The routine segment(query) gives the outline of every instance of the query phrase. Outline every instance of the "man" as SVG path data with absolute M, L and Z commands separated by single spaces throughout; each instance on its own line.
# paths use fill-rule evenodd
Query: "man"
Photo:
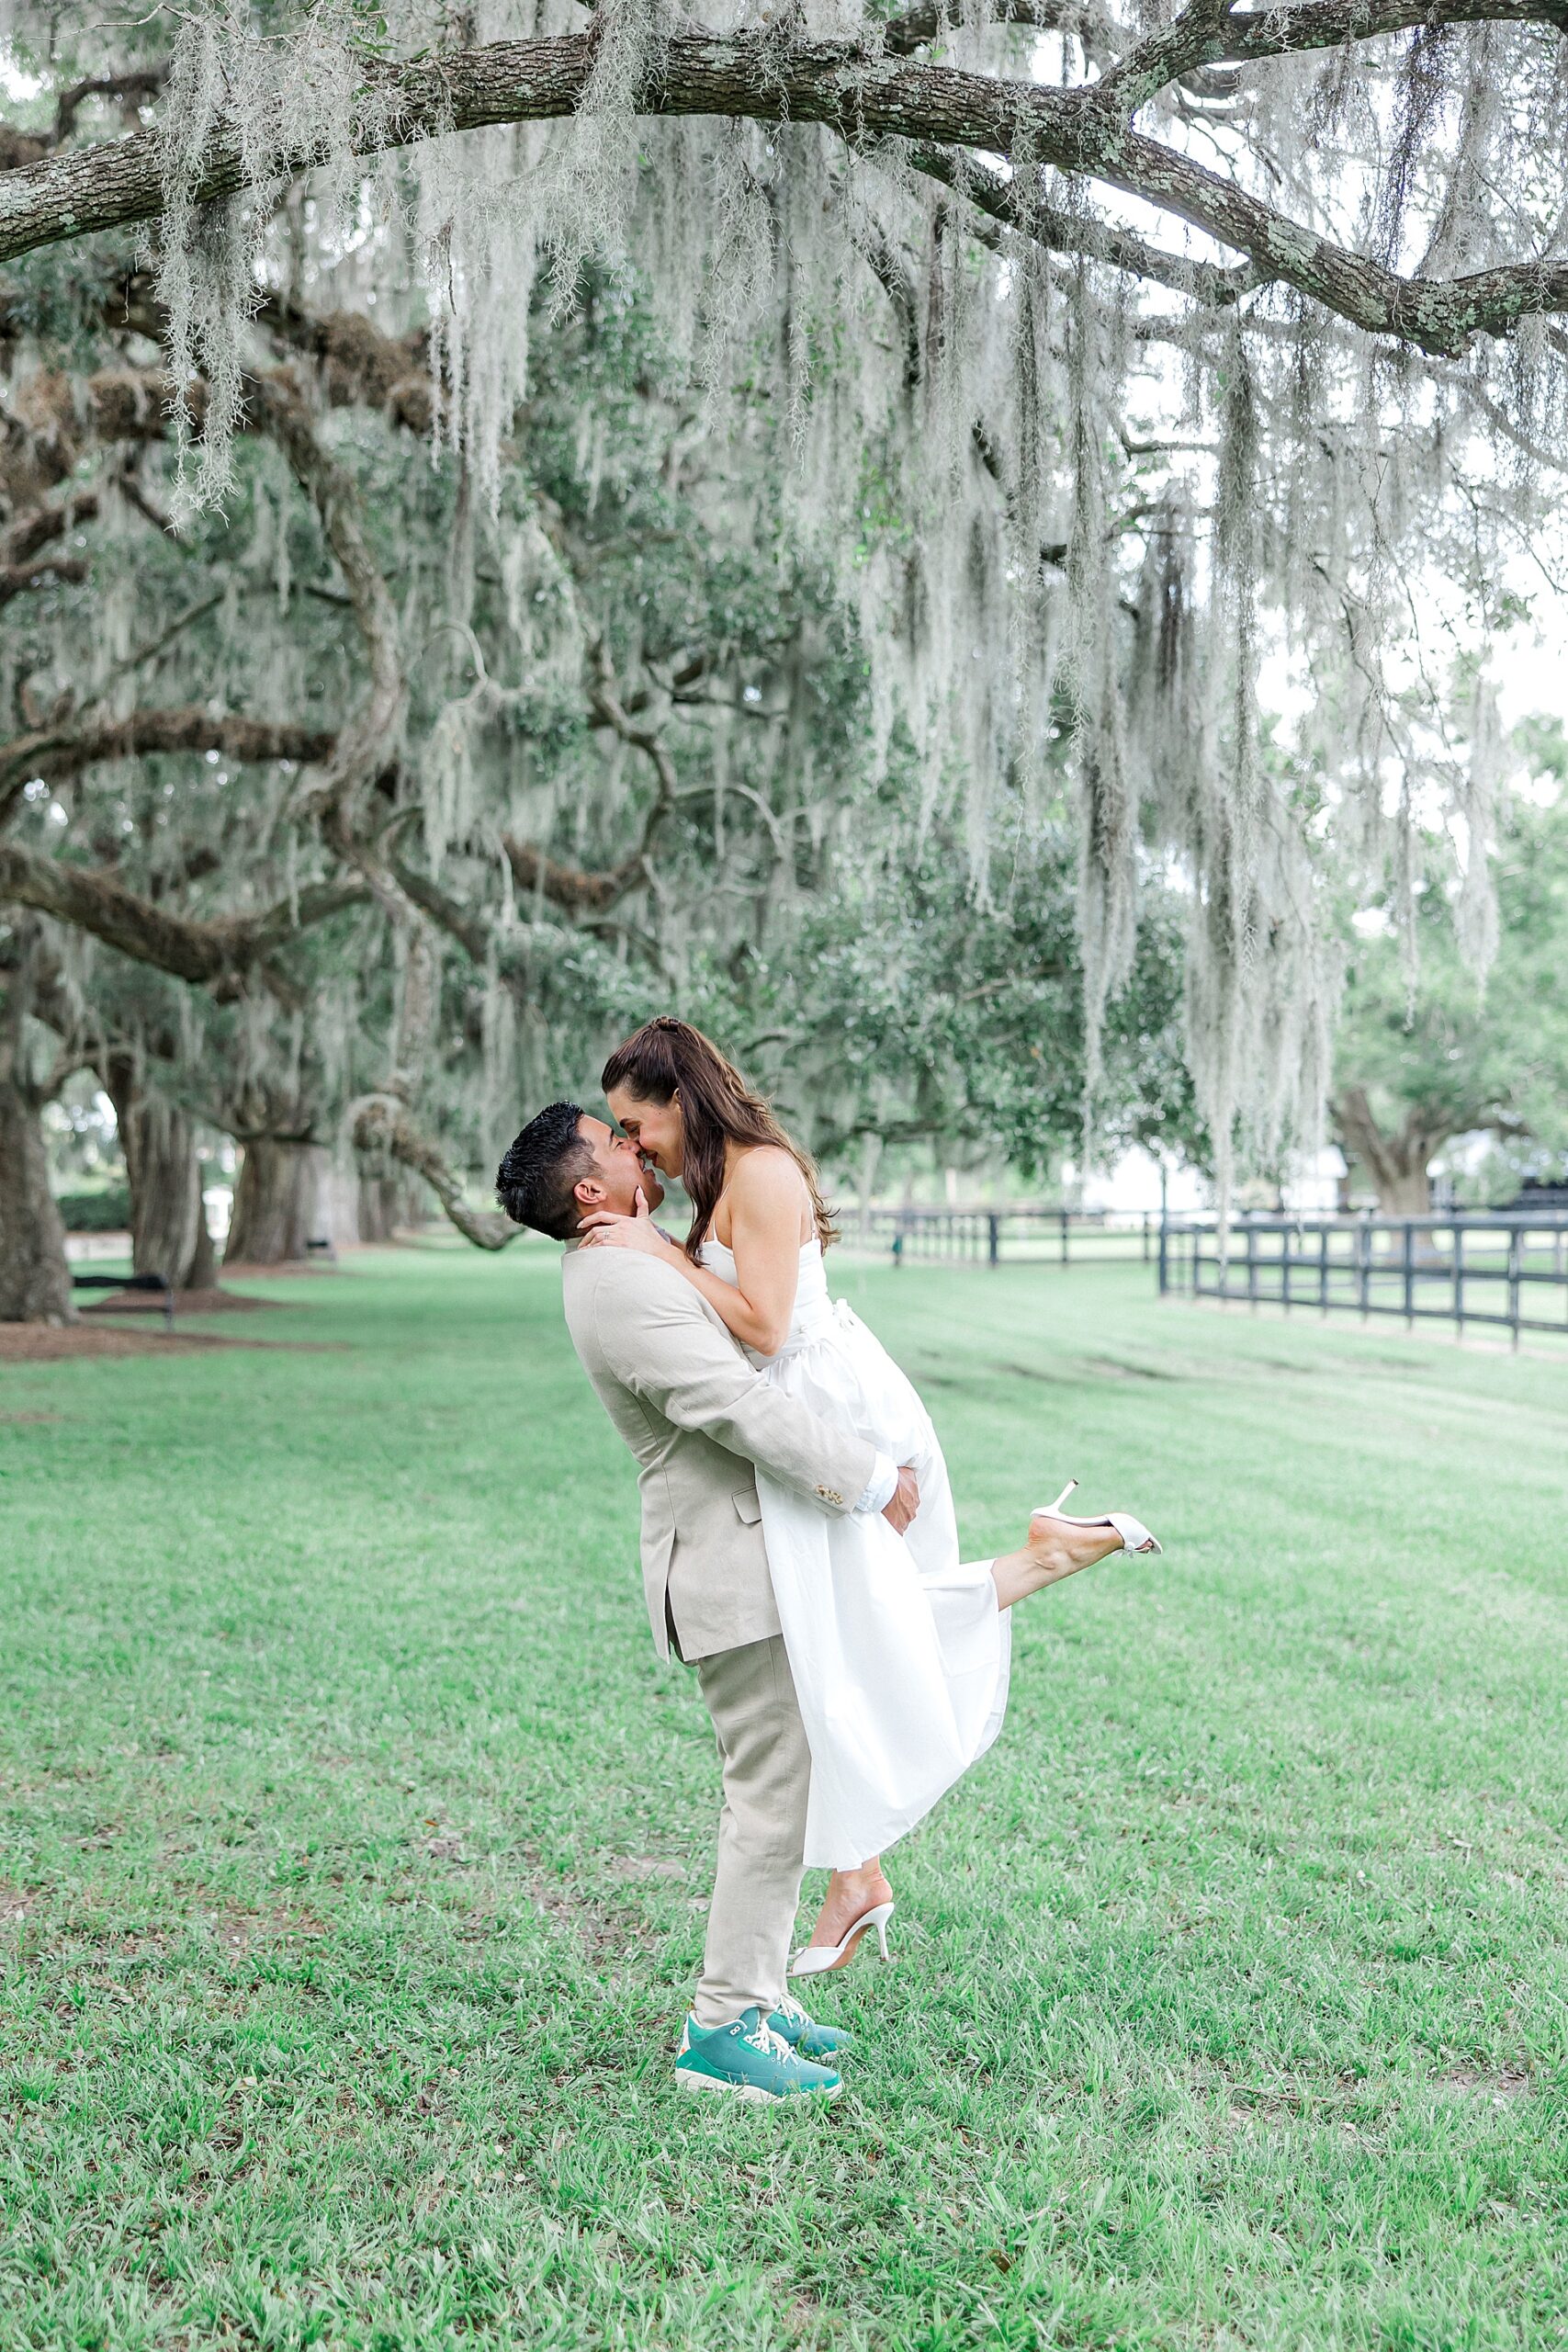
M 562 1294 L 572 1343 L 611 1419 L 639 1463 L 644 1588 L 656 1648 L 694 1667 L 718 1739 L 725 1794 L 702 1975 L 675 2064 L 680 2086 L 760 2100 L 835 2097 L 842 2085 L 835 2060 L 850 2038 L 814 2022 L 785 1991 L 785 1969 L 802 1875 L 810 1760 L 769 1576 L 753 1464 L 829 1513 L 880 1510 L 901 1534 L 919 1506 L 915 1476 L 851 1432 L 831 1426 L 761 1377 L 694 1287 L 646 1253 L 580 1248 L 580 1220 L 599 1209 L 628 1216 L 660 1204 L 663 1188 L 627 1139 L 564 1101 L 544 1110 L 516 1136 L 498 1171 L 498 1199 L 512 1218 L 566 1243 Z

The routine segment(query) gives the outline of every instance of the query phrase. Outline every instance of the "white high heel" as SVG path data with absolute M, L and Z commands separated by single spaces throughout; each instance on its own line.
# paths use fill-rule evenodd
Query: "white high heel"
M 1149 1530 L 1136 1517 L 1124 1513 L 1111 1513 L 1090 1517 L 1082 1517 L 1065 1513 L 1060 1507 L 1076 1490 L 1078 1481 L 1072 1479 L 1051 1505 L 1037 1508 L 1031 1515 L 1032 1521 L 1043 1517 L 1055 1518 L 1070 1525 L 1085 1528 L 1111 1527 L 1117 1532 L 1126 1551 L 1133 1554 L 1160 1554 L 1164 1549 Z
M 804 1977 L 839 1969 L 852 1961 L 867 1931 L 875 1931 L 883 1962 L 890 1960 L 886 1929 L 897 1905 L 891 1899 L 866 1911 L 853 1922 L 840 1943 L 833 1947 L 809 1945 L 801 1949 L 789 1962 L 788 1974 L 792 1977 Z

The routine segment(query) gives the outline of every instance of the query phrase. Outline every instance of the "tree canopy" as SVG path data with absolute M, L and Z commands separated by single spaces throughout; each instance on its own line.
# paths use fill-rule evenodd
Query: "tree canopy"
M 342 1128 L 422 1176 L 476 1241 L 504 1238 L 460 1185 L 524 1097 L 581 1069 L 590 1041 L 660 999 L 712 1010 L 766 1054 L 770 1015 L 844 1084 L 817 1105 L 824 1133 L 854 1133 L 853 1055 L 823 1050 L 851 973 L 900 1069 L 865 1095 L 896 1117 L 984 1128 L 1026 1159 L 1072 1114 L 1129 1134 L 1157 1115 L 1206 1140 L 1224 1184 L 1236 1148 L 1271 1159 L 1313 1132 L 1326 1091 L 1346 899 L 1384 893 L 1408 932 L 1417 838 L 1456 842 L 1470 947 L 1485 960 L 1494 729 L 1481 718 L 1457 758 L 1428 679 L 1422 612 L 1448 595 L 1477 648 L 1518 607 L 1514 551 L 1551 552 L 1567 284 L 1561 12 L 1523 6 L 1190 7 L 1133 25 L 1077 0 L 964 11 L 728 10 L 704 26 L 648 0 L 592 9 L 269 5 L 105 10 L 81 24 L 24 0 L 11 10 L 13 120 L 0 130 L 0 594 L 10 609 L 0 678 L 0 893 L 6 906 L 7 1072 L 33 1098 L 73 1057 L 107 1058 L 265 1153 L 323 1148 Z M 1258 685 L 1265 662 L 1289 663 L 1304 717 L 1271 731 Z M 1045 1001 L 1069 984 L 1079 1010 L 1070 1039 Z
M 1497 932 L 1483 980 L 1462 951 L 1462 908 L 1438 880 L 1418 892 L 1414 967 L 1392 922 L 1359 943 L 1353 953 L 1344 1018 L 1337 1041 L 1334 1118 L 1341 1142 L 1367 1171 L 1386 1212 L 1420 1214 L 1430 1209 L 1430 1164 L 1445 1144 L 1459 1136 L 1488 1129 L 1500 1139 L 1553 1156 L 1568 1150 L 1568 1011 L 1561 984 L 1564 938 L 1568 938 L 1568 803 L 1524 799 L 1503 824 L 1495 859 Z M 1525 747 L 1536 774 L 1561 786 L 1567 760 L 1561 729 Z

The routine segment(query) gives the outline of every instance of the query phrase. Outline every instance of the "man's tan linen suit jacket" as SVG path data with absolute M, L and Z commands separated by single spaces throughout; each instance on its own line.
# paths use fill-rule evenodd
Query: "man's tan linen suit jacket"
M 566 1319 L 578 1356 L 617 1430 L 639 1463 L 645 1595 L 656 1647 L 668 1656 L 667 1604 L 687 1661 L 777 1635 L 781 1629 L 771 1584 L 753 1464 L 832 1514 L 851 1512 L 874 1476 L 875 1451 L 864 1439 L 824 1420 L 761 1378 L 699 1292 L 676 1271 L 640 1251 L 569 1244 L 562 1264 Z

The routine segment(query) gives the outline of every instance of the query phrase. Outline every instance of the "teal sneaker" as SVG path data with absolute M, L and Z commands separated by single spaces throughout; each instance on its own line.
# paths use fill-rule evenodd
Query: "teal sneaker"
M 675 2065 L 676 2083 L 682 2091 L 728 2093 L 749 2101 L 768 2103 L 803 2096 L 830 2101 L 841 2091 L 841 2080 L 836 2069 L 804 2059 L 761 2016 L 754 2005 L 728 2026 L 705 2031 L 687 2018 Z
M 786 1993 L 767 2020 L 771 2029 L 803 2057 L 813 2061 L 830 2060 L 853 2049 L 855 2040 L 850 2032 L 815 2021 L 798 2001 Z

